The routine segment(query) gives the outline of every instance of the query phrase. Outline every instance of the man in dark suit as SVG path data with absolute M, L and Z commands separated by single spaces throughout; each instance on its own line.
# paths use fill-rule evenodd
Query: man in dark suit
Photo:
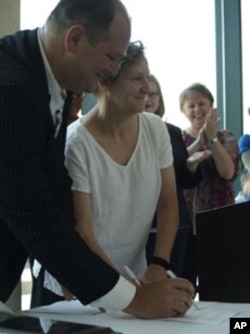
M 193 291 L 192 286 L 185 280 L 167 280 L 138 287 L 127 280 L 103 261 L 88 247 L 75 230 L 72 206 L 71 183 L 64 165 L 64 151 L 67 117 L 71 101 L 71 92 L 92 92 L 98 79 L 104 76 L 115 76 L 118 70 L 120 59 L 124 53 L 130 37 L 130 22 L 125 8 L 119 0 L 61 0 L 52 12 L 44 26 L 32 31 L 20 31 L 11 36 L 7 36 L 0 40 L 0 208 L 0 299 L 6 301 L 19 279 L 28 254 L 32 255 L 73 294 L 84 304 L 96 301 L 95 305 L 109 309 L 120 310 L 144 318 L 171 316 L 185 313 L 190 305 Z

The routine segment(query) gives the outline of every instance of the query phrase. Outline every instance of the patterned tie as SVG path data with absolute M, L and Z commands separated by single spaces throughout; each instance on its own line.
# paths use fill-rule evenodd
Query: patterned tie
M 63 110 L 59 109 L 55 111 L 55 130 L 54 137 L 56 138 L 59 132 L 62 121 L 62 111 Z

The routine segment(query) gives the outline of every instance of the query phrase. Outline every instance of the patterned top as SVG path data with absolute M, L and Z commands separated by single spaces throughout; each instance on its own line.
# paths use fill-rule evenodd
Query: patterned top
M 186 201 L 188 207 L 193 214 L 203 211 L 235 203 L 234 202 L 234 195 L 233 182 L 239 171 L 239 155 L 237 142 L 232 133 L 226 130 L 217 132 L 217 137 L 224 148 L 232 158 L 234 162 L 235 169 L 233 178 L 229 181 L 222 178 L 217 171 L 214 160 L 211 156 L 200 164 L 200 168 L 202 172 L 203 179 L 195 188 L 183 190 Z M 183 133 L 184 140 L 187 147 L 193 143 L 196 140 L 184 131 Z M 209 149 L 208 145 L 206 144 L 201 147 L 200 151 Z

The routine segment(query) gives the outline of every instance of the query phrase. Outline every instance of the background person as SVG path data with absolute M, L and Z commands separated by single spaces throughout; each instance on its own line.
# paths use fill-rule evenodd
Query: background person
M 243 169 L 240 174 L 240 180 L 241 188 L 240 190 L 235 198 L 235 203 L 240 203 L 248 201 L 250 201 L 250 173 L 247 169 Z
M 181 129 L 167 122 L 166 125 L 170 136 L 173 152 L 175 176 L 176 183 L 179 214 L 179 225 L 177 234 L 171 256 L 170 263 L 175 274 L 181 277 L 185 277 L 184 264 L 188 266 L 190 261 L 194 259 L 189 259 L 186 255 L 188 240 L 192 232 L 192 222 L 190 214 L 187 209 L 183 192 L 183 188 L 194 187 L 199 183 L 202 177 L 200 171 L 196 171 L 199 163 L 210 155 L 209 151 L 195 153 L 190 157 L 189 157 L 183 138 Z M 149 77 L 149 82 L 150 88 L 145 105 L 145 110 L 148 112 L 153 113 L 161 117 L 164 115 L 165 111 L 164 102 L 160 85 L 155 76 L 151 75 Z M 148 263 L 151 263 L 152 258 L 154 255 L 154 251 L 156 236 L 156 222 L 157 216 L 155 216 L 147 244 L 147 257 Z
M 233 182 L 237 175 L 239 170 L 239 154 L 237 142 L 235 138 L 231 132 L 227 130 L 219 130 L 219 124 L 220 120 L 217 115 L 217 110 L 213 107 L 214 99 L 207 87 L 200 83 L 196 83 L 183 90 L 179 97 L 180 109 L 189 121 L 190 125 L 183 131 L 185 144 L 190 155 L 195 151 L 211 150 L 212 155 L 201 163 L 200 167 L 202 174 L 202 180 L 195 188 L 189 189 L 185 189 L 184 193 L 187 205 L 192 215 L 194 221 L 196 213 L 227 205 L 234 203 L 234 191 Z M 194 259 L 193 268 L 189 266 L 190 274 L 189 279 L 193 282 L 196 278 L 196 241 L 194 236 L 193 241 L 189 243 L 191 255 Z
M 246 201 L 250 201 L 250 135 L 246 134 L 240 137 L 238 143 L 240 156 L 244 169 L 242 172 L 241 177 L 241 188 L 242 186 L 241 194 L 242 192 L 243 197 Z

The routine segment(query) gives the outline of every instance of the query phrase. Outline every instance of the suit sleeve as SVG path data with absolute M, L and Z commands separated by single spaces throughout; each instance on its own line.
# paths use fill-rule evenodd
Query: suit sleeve
M 119 274 L 111 268 L 87 247 L 74 228 L 75 223 L 73 218 L 70 186 L 63 165 L 62 169 L 54 172 L 61 181 L 59 191 L 55 192 L 53 188 L 53 178 L 49 178 L 49 172 L 53 173 L 53 163 L 50 164 L 50 159 L 63 159 L 64 144 L 60 150 L 50 151 L 50 155 L 46 155 L 51 148 L 53 133 L 47 102 L 41 101 L 27 90 L 15 85 L 0 86 L 0 124 L 1 128 L 0 135 L 0 217 L 2 221 L 31 254 L 39 260 L 50 273 L 54 276 L 85 304 L 97 299 L 109 292 L 116 284 L 119 278 Z

